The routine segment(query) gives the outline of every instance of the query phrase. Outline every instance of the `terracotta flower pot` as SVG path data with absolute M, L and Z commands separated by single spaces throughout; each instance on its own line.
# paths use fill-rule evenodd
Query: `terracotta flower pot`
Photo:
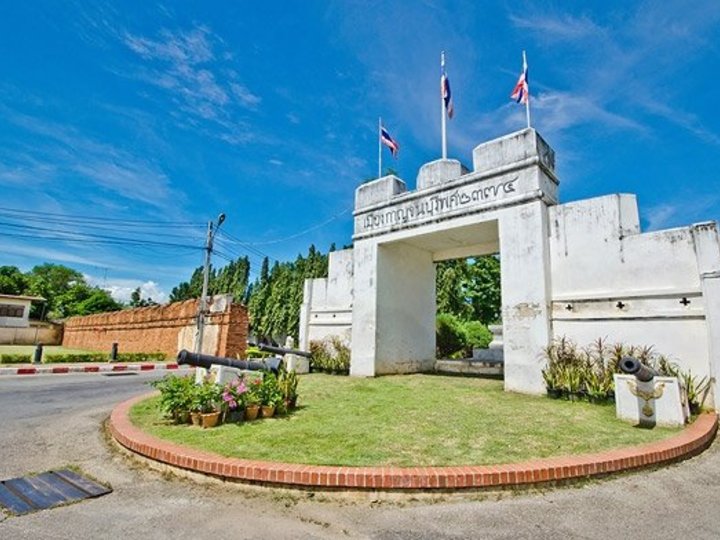
M 201 424 L 203 428 L 209 428 L 217 426 L 219 422 L 220 416 L 221 415 L 220 411 L 216 411 L 216 412 L 200 414 L 201 420 Z
M 256 420 L 260 411 L 260 406 L 258 405 L 248 405 L 245 410 L 245 419 L 249 421 Z
M 199 426 L 200 426 L 202 422 L 201 417 L 199 412 L 191 412 L 190 414 L 190 418 L 192 425 Z
M 265 418 L 270 418 L 274 416 L 275 412 L 275 406 L 273 405 L 263 405 L 262 407 L 261 405 L 262 417 Z

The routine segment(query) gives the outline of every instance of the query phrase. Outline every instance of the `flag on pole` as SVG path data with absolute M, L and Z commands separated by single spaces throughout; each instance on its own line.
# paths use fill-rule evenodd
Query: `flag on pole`
M 514 100 L 518 103 L 527 104 L 529 99 L 528 70 L 525 54 L 523 52 L 523 70 L 511 94 L 510 98 Z
M 454 115 L 454 108 L 449 80 L 449 79 L 443 65 L 442 69 L 441 78 L 441 95 L 444 102 L 448 118 L 452 119 Z M 444 56 L 443 58 L 443 63 L 444 65 Z
M 386 129 L 381 125 L 380 134 L 380 138 L 382 143 L 389 148 L 393 156 L 393 157 L 397 157 L 399 150 L 399 144 L 394 140 Z

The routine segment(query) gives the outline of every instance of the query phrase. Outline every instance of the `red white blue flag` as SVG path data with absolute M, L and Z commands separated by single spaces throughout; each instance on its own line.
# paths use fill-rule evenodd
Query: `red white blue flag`
M 528 74 L 528 65 L 523 54 L 523 70 L 511 94 L 510 98 L 514 100 L 518 103 L 527 104 L 529 97 Z
M 399 144 L 393 139 L 389 133 L 385 128 L 381 126 L 380 133 L 381 142 L 390 149 L 391 153 L 392 153 L 393 157 L 397 157 L 399 150 Z
M 445 109 L 447 113 L 448 118 L 452 119 L 454 115 L 454 108 L 449 80 L 448 76 L 443 66 L 441 76 L 441 95 L 445 105 Z

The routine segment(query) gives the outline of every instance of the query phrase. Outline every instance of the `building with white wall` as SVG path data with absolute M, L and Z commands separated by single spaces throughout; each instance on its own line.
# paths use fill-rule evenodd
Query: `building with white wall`
M 300 325 L 300 347 L 307 348 L 311 340 L 339 334 L 352 344 L 351 375 L 363 376 L 429 370 L 433 367 L 435 350 L 435 262 L 500 252 L 506 389 L 531 393 L 544 393 L 542 349 L 555 337 L 566 336 L 583 345 L 602 337 L 614 342 L 652 346 L 696 375 L 714 377 L 720 364 L 720 242 L 715 221 L 665 231 L 641 232 L 635 195 L 619 194 L 559 204 L 554 150 L 532 129 L 526 129 L 475 147 L 472 172 L 455 160 L 437 160 L 421 167 L 415 191 L 408 191 L 405 182 L 391 175 L 356 188 L 354 249 L 331 253 L 328 279 L 306 281 Z

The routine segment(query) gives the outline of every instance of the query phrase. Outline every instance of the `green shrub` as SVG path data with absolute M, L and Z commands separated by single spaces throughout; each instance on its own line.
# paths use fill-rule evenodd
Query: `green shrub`
M 32 356 L 29 354 L 2 354 L 0 357 L 0 364 L 11 364 L 30 363 L 32 360 Z
M 96 362 L 107 362 L 109 357 L 107 353 L 65 353 L 61 354 L 48 354 L 44 356 L 43 361 L 45 363 L 73 363 Z
M 171 418 L 178 423 L 183 421 L 182 415 L 189 412 L 195 401 L 196 386 L 192 375 L 186 376 L 167 375 L 163 379 L 149 383 L 161 393 L 159 405 L 161 410 L 164 415 Z
M 266 358 L 275 356 L 275 354 L 270 352 L 262 351 L 256 346 L 247 347 L 246 352 L 244 359 L 257 358 Z
M 459 318 L 452 314 L 448 313 L 439 313 L 436 318 L 436 356 L 439 358 L 446 358 L 461 357 L 465 355 L 468 339 L 467 332 L 463 323 Z
M 144 353 L 140 353 L 119 353 L 117 356 L 117 361 L 122 362 L 140 362 L 144 361 L 149 362 L 159 362 L 167 360 L 167 355 L 162 352 L 156 352 Z
M 465 331 L 467 338 L 467 347 L 470 349 L 469 354 L 471 357 L 473 348 L 487 348 L 492 340 L 492 332 L 482 323 L 478 321 L 469 321 L 464 324 Z
M 334 336 L 321 341 L 311 341 L 310 346 L 310 351 L 312 355 L 310 363 L 312 371 L 319 371 L 334 374 L 348 374 L 350 367 L 350 350 L 340 337 Z

